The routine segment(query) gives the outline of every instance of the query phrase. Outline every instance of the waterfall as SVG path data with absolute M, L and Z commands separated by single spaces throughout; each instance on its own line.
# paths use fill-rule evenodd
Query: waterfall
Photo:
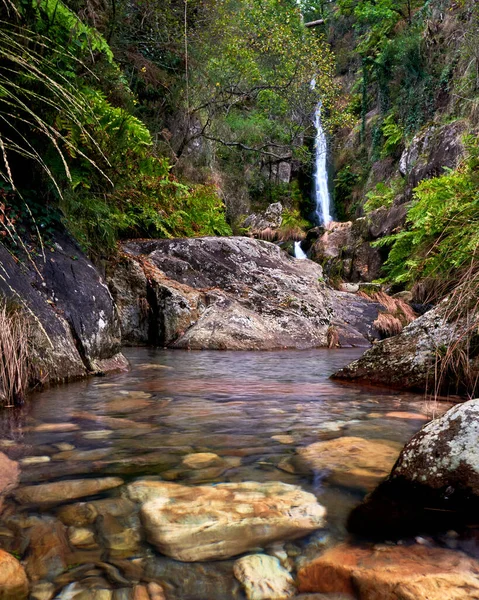
M 301 259 L 302 260 L 307 258 L 307 256 L 304 252 L 301 247 L 301 243 L 300 241 L 296 241 L 295 243 L 294 241 L 294 254 L 297 259 Z
M 319 223 L 326 226 L 332 221 L 330 210 L 330 198 L 328 185 L 327 162 L 327 145 L 326 136 L 322 126 L 321 118 L 322 104 L 320 100 L 316 107 L 314 118 L 314 124 L 316 129 L 315 148 L 314 188 L 315 212 L 316 217 Z M 316 81 L 314 77 L 311 82 L 311 89 L 315 89 Z

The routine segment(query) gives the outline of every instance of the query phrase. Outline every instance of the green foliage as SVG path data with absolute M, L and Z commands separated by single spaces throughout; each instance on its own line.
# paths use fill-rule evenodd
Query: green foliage
M 456 170 L 448 170 L 441 176 L 421 182 L 414 191 L 414 200 L 407 214 L 407 228 L 400 232 L 376 242 L 376 246 L 392 246 L 384 269 L 390 280 L 397 283 L 408 284 L 427 278 L 448 279 L 453 282 L 464 267 L 474 260 L 479 246 L 479 146 L 475 138 L 468 138 L 467 143 L 469 155 L 467 160 Z
M 394 155 L 398 148 L 402 143 L 404 139 L 404 133 L 402 128 L 396 123 L 394 114 L 390 113 L 384 120 L 382 126 L 382 133 L 384 140 L 383 147 L 381 153 L 381 158 L 386 158 L 387 156 Z
M 364 205 L 365 212 L 367 213 L 382 207 L 390 207 L 395 199 L 404 189 L 405 181 L 401 178 L 397 178 L 387 183 L 379 182 L 374 189 L 369 191 L 366 195 L 367 200 Z

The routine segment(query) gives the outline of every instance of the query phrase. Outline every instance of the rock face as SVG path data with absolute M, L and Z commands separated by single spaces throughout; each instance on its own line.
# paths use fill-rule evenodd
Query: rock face
M 234 572 L 235 576 L 242 584 L 245 589 L 248 600 L 283 600 L 294 597 L 296 593 L 293 579 L 290 573 L 282 567 L 278 558 L 262 554 L 244 556 L 237 560 L 234 565 Z
M 0 452 L 0 513 L 2 510 L 4 497 L 6 496 L 17 486 L 19 478 L 19 472 L 18 463 L 9 459 L 6 455 Z
M 348 332 L 343 339 L 345 346 L 368 345 L 374 318 L 367 300 L 354 297 L 355 317 L 350 321 L 342 308 L 335 314 L 336 293 L 323 284 L 321 267 L 311 261 L 293 259 L 272 243 L 242 237 L 133 241 L 123 244 L 124 255 L 119 264 L 109 266 L 108 281 L 118 306 L 124 338 L 129 342 L 190 349 L 224 349 L 247 350 L 319 347 L 329 345 L 329 329 L 332 325 Z M 354 301 L 341 297 L 341 305 Z
M 360 358 L 334 374 L 334 379 L 355 380 L 413 390 L 447 392 L 448 379 L 444 377 L 444 383 L 439 389 L 435 387 L 434 376 L 445 348 L 450 347 L 461 338 L 466 328 L 471 328 L 471 322 L 466 323 L 462 321 L 450 322 L 447 318 L 447 306 L 442 304 L 428 312 L 404 328 L 400 334 L 377 343 L 363 354 Z M 474 364 L 470 363 L 472 369 Z
M 35 258 L 35 266 L 27 256 L 17 263 L 4 246 L 0 244 L 0 261 L 3 267 L 0 279 L 0 294 L 22 308 L 31 321 L 33 332 L 35 359 L 38 369 L 37 378 L 43 382 L 60 381 L 83 376 L 90 372 L 100 372 L 126 368 L 127 364 L 120 352 L 120 325 L 110 293 L 97 270 L 76 245 L 65 233 L 58 232 L 51 250 L 45 247 L 45 260 L 41 257 Z
M 378 440 L 368 440 L 356 437 L 342 437 L 336 439 L 319 442 L 298 449 L 299 461 L 308 469 L 318 475 L 338 485 L 370 491 L 376 487 L 388 474 L 396 461 L 401 449 L 400 445 L 393 442 Z
M 282 220 L 283 206 L 279 201 L 268 206 L 264 213 L 253 213 L 248 216 L 243 223 L 243 227 L 249 228 L 251 235 L 256 236 L 260 236 L 267 230 L 271 231 L 271 234 L 282 225 Z
M 479 563 L 463 554 L 440 548 L 429 548 L 418 545 L 410 547 L 399 546 L 391 547 L 361 548 L 342 544 L 330 550 L 314 561 L 300 569 L 298 574 L 299 588 L 301 592 L 319 592 L 330 593 L 339 592 L 353 594 L 361 600 L 470 600 L 479 598 Z
M 0 550 L 0 600 L 23 600 L 27 599 L 29 586 L 26 574 L 22 566 L 16 558 L 4 550 Z
M 325 511 L 312 494 L 304 492 L 299 487 L 281 483 L 259 483 L 253 482 L 221 484 L 214 486 L 189 487 L 168 483 L 152 481 L 140 481 L 127 486 L 130 499 L 142 502 L 141 515 L 147 538 L 161 553 L 181 561 L 192 562 L 228 558 L 278 540 L 299 538 L 323 526 Z
M 425 425 L 404 447 L 388 479 L 375 490 L 350 516 L 349 525 L 352 531 L 402 535 L 408 529 L 415 533 L 425 529 L 449 529 L 464 523 L 476 523 L 479 504 L 479 403 L 477 399 L 454 407 L 446 412 L 443 416 Z

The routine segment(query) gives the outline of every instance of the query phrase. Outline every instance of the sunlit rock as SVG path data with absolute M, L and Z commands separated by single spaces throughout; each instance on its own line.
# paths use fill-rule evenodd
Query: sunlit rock
M 296 589 L 294 585 L 294 581 L 290 573 L 281 566 L 280 562 L 277 558 L 263 554 L 256 554 L 243 557 L 237 560 L 234 565 L 234 572 L 235 576 L 242 584 L 245 590 L 248 600 L 282 600 L 294 597 L 296 593 Z
M 298 487 L 282 483 L 258 483 L 252 482 L 221 484 L 214 486 L 189 487 L 156 481 L 139 481 L 128 486 L 128 493 L 131 499 L 144 503 L 141 509 L 141 516 L 148 540 L 164 554 L 185 562 L 228 558 L 275 541 L 301 537 L 324 525 L 325 509 L 319 504 L 314 496 Z

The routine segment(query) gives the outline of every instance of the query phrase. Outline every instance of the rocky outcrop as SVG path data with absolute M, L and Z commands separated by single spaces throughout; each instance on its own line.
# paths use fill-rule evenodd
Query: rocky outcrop
M 324 284 L 321 267 L 311 261 L 299 261 L 289 256 L 274 244 L 243 237 L 208 238 L 133 241 L 123 244 L 123 258 L 109 268 L 107 278 L 119 311 L 124 339 L 129 342 L 188 349 L 224 349 L 247 350 L 319 347 L 329 345 L 332 325 L 339 330 L 339 346 L 365 346 L 376 336 L 372 323 L 377 317 L 377 309 L 368 300 L 334 292 Z M 355 305 L 350 315 L 347 305 L 351 303 Z
M 399 335 L 376 343 L 357 360 L 332 375 L 336 379 L 361 381 L 413 390 L 436 392 L 461 391 L 456 388 L 452 389 L 451 380 L 446 376 L 436 381 L 435 376 L 440 371 L 441 363 L 447 370 L 447 364 L 444 359 L 447 349 L 457 345 L 458 351 L 462 347 L 459 343 L 471 336 L 465 336 L 465 332 L 474 330 L 472 325 L 475 318 L 453 320 L 447 305 L 444 303 L 423 315 L 403 329 Z M 469 356 L 469 371 L 478 372 L 473 351 Z
M 343 593 L 352 594 L 360 600 L 458 600 L 470 600 L 479 598 L 479 562 L 461 553 L 441 548 L 430 548 L 419 545 L 411 546 L 379 546 L 372 548 L 353 547 L 346 544 L 342 544 L 324 553 L 317 559 L 300 569 L 298 575 L 299 589 L 303 592 Z
M 225 559 L 271 543 L 277 540 L 295 539 L 324 526 L 325 510 L 312 494 L 305 492 L 299 487 L 281 483 L 260 483 L 252 482 L 220 484 L 215 486 L 186 487 L 181 485 L 154 481 L 138 481 L 128 486 L 129 497 L 135 501 L 142 502 L 141 515 L 147 538 L 161 553 L 181 561 L 190 562 Z
M 266 209 L 264 213 L 253 213 L 248 216 L 243 223 L 243 227 L 248 228 L 249 232 L 253 237 L 260 236 L 264 236 L 267 231 L 270 236 L 274 236 L 275 231 L 281 226 L 282 222 L 283 205 L 279 202 L 277 202 L 269 205 Z
M 422 530 L 445 530 L 477 522 L 477 512 L 479 508 L 479 450 L 477 442 L 479 438 L 479 400 L 471 400 L 449 410 L 441 417 L 425 425 L 404 447 L 390 475 L 351 515 L 349 521 L 350 529 L 356 532 L 383 535 L 403 535 L 405 531 L 416 533 Z
M 64 233 L 58 232 L 52 245 L 45 248 L 45 255 L 35 256 L 31 255 L 16 259 L 0 244 L 0 261 L 2 268 L 0 275 L 0 294 L 12 304 L 22 310 L 31 323 L 33 361 L 36 368 L 36 378 L 42 382 L 58 382 L 82 376 L 92 372 L 103 372 L 126 368 L 127 364 L 120 352 L 121 339 L 119 322 L 110 292 L 97 270 L 72 240 Z

